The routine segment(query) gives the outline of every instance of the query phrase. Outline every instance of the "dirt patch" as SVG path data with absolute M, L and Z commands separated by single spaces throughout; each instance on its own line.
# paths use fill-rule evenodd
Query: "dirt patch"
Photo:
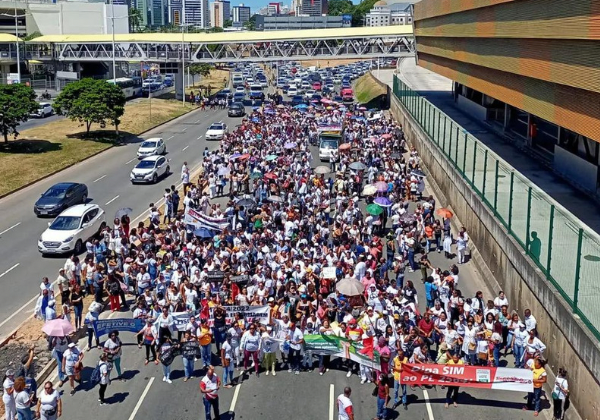
M 226 87 L 228 83 L 229 77 L 230 75 L 228 70 L 213 69 L 208 77 L 201 78 L 199 75 L 194 78 L 190 76 L 191 86 L 186 87 L 186 94 L 188 94 L 192 91 L 196 92 L 200 89 L 202 89 L 203 93 L 206 93 L 206 89 L 210 87 L 210 94 L 213 94 Z
M 0 179 L 0 197 L 23 186 L 40 179 L 104 150 L 115 144 L 117 137 L 112 126 L 101 128 L 97 125 L 92 126 L 93 131 L 90 136 L 85 136 L 85 128 L 82 124 L 68 120 L 57 120 L 42 126 L 23 131 L 18 139 L 0 144 L 0 171 L 3 175 Z M 152 99 L 151 106 L 148 99 L 141 99 L 127 105 L 119 128 L 121 139 L 130 136 L 135 136 L 187 112 L 192 108 L 183 107 L 181 102 L 161 99 Z
M 369 72 L 364 75 L 358 79 L 354 84 L 354 89 L 356 98 L 359 103 L 363 104 L 367 104 L 376 98 L 387 93 L 387 89 L 380 84 Z

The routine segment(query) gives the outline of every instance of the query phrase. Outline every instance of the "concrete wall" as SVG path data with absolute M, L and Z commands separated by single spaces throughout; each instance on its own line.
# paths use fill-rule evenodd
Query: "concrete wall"
M 397 121 L 402 122 L 409 143 L 417 149 L 429 174 L 428 179 L 445 206 L 451 207 L 468 231 L 471 239 L 476 248 L 473 253 L 473 259 L 487 284 L 492 290 L 505 290 L 511 307 L 522 316 L 525 309 L 529 308 L 537 319 L 540 339 L 549 347 L 544 355 L 548 358 L 549 384 L 555 380 L 552 372 L 563 366 L 568 370 L 572 405 L 565 418 L 573 420 L 579 418 L 577 410 L 583 419 L 600 419 L 600 347 L 598 342 L 581 321 L 574 316 L 570 307 L 543 275 L 515 241 L 495 218 L 488 208 L 471 189 L 468 184 L 404 109 L 397 98 L 393 96 L 390 110 Z M 549 399 L 551 391 L 547 388 L 546 392 Z

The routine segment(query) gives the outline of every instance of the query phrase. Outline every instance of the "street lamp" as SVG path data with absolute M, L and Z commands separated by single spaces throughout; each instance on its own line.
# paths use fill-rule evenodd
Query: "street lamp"
M 18 18 L 25 17 L 28 15 L 27 13 L 20 15 L 17 14 L 17 4 L 15 0 L 14 5 L 14 15 L 6 14 L 1 14 L 1 16 L 14 17 L 15 24 L 16 46 L 17 58 L 16 56 L 17 66 L 17 70 L 18 78 L 17 82 L 20 83 L 21 81 L 20 58 L 20 47 L 19 43 L 18 22 Z
M 114 0 L 111 0 L 110 5 L 111 3 L 111 9 L 112 43 L 112 61 L 113 79 L 116 85 L 117 74 L 116 76 L 116 52 L 115 29 L 115 19 L 129 18 L 129 15 L 115 17 L 114 6 Z
M 182 73 L 181 71 L 182 79 L 182 105 L 185 106 L 185 100 L 186 94 L 185 90 L 186 86 L 185 79 L 185 41 L 184 37 L 185 33 L 185 28 L 193 25 L 191 24 L 182 23 L 180 26 L 182 31 L 181 47 L 182 61 Z M 183 18 L 185 18 L 185 15 L 183 15 Z

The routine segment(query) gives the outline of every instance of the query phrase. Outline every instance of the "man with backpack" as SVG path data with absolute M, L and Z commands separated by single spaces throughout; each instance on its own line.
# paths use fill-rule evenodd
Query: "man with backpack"
M 106 353 L 102 353 L 99 358 L 99 360 L 91 376 L 90 381 L 94 387 L 97 384 L 99 384 L 99 401 L 101 406 L 106 405 L 105 394 L 107 387 L 110 381 L 109 377 L 110 371 Z

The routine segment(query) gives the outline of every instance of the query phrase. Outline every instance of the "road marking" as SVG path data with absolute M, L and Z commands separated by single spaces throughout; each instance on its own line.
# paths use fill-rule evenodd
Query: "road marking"
M 203 136 L 204 135 L 200 135 L 197 139 L 198 140 L 200 140 Z
M 167 141 L 173 138 L 175 136 L 174 135 L 170 136 L 170 137 L 166 139 Z
M 234 413 L 235 411 L 235 407 L 238 397 L 240 389 L 242 385 L 241 384 L 237 384 L 239 385 L 236 385 L 232 401 L 231 402 L 230 408 L 229 411 L 230 413 Z
M 108 205 L 113 202 L 120 197 L 118 194 L 117 196 L 110 200 L 106 203 L 104 204 L 107 205 Z
M 134 420 L 135 416 L 140 408 L 145 398 L 148 393 L 151 386 L 154 381 L 155 377 L 151 377 L 142 394 L 140 398 L 135 406 L 133 411 L 129 418 L 129 420 Z
M 0 274 L 0 278 L 1 278 L 20 265 L 20 263 L 17 263 L 11 267 L 4 272 Z
M 22 223 L 20 222 L 17 223 L 1 232 L 0 231 L 0 235 L 1 235 L 20 225 Z
M 426 408 L 429 418 L 429 420 L 434 420 L 434 418 L 432 408 L 430 402 L 428 393 L 426 389 L 423 389 L 423 392 L 426 403 Z
M 182 130 L 182 132 L 185 132 L 187 129 L 187 127 L 184 127 Z
M 329 420 L 334 420 L 334 413 L 335 399 L 334 384 L 330 384 L 330 396 L 329 415 Z
M 134 161 L 135 160 L 137 160 L 137 158 L 134 158 L 132 159 L 128 161 L 127 161 L 125 165 L 127 165 Z
M 194 122 L 196 124 L 200 122 L 202 120 L 199 119 Z
M 181 150 L 184 151 L 189 148 L 189 145 L 188 145 Z
M 95 183 L 101 180 L 107 176 L 106 174 L 102 176 L 93 181 Z

